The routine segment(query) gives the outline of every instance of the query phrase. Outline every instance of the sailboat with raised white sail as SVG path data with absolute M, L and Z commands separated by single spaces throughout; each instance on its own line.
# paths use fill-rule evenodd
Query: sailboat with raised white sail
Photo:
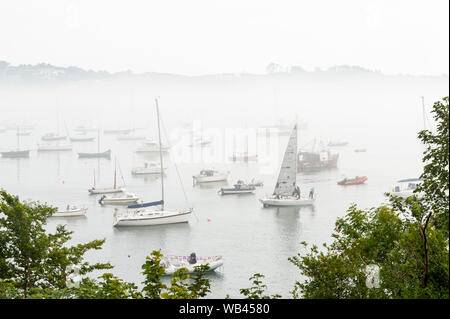
M 117 227 L 120 226 L 144 226 L 179 223 L 184 223 L 188 222 L 190 216 L 194 209 L 190 208 L 184 211 L 180 210 L 176 211 L 167 211 L 164 207 L 164 172 L 162 152 L 161 147 L 161 143 L 160 120 L 159 115 L 158 100 L 155 99 L 158 122 L 158 131 L 160 151 L 161 185 L 161 200 L 159 201 L 150 202 L 128 206 L 128 214 L 124 216 L 117 216 L 117 210 L 114 210 L 114 217 L 113 226 Z
M 264 207 L 273 206 L 305 206 L 314 204 L 314 198 L 302 198 L 300 195 L 300 190 L 296 181 L 297 159 L 297 125 L 295 125 L 291 133 L 284 156 L 277 182 L 272 195 L 261 199 L 260 200 Z

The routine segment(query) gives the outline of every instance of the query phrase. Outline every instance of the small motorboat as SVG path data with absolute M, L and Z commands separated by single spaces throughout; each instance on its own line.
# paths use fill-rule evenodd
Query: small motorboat
M 256 187 L 245 184 L 242 180 L 238 180 L 236 184 L 235 184 L 233 188 L 222 188 L 218 191 L 221 195 L 234 194 L 244 194 L 253 193 L 256 189 Z
M 181 268 L 187 269 L 188 273 L 195 273 L 195 266 L 208 265 L 209 267 L 209 271 L 213 271 L 219 267 L 223 265 L 223 260 L 222 256 L 212 256 L 204 257 L 196 256 L 194 252 L 189 256 L 181 256 L 169 255 L 162 258 L 162 265 L 165 271 L 165 275 L 172 275 L 176 271 Z
M 87 208 L 78 208 L 77 206 L 73 206 L 67 205 L 66 209 L 64 210 L 59 210 L 50 217 L 66 217 L 85 216 L 87 213 Z
M 364 148 L 358 148 L 353 151 L 358 153 L 361 152 L 365 152 L 368 150 Z
M 356 177 L 351 179 L 345 178 L 342 180 L 337 182 L 338 185 L 356 185 L 363 184 L 368 178 L 365 176 L 356 176 Z
M 392 189 L 392 194 L 399 197 L 406 198 L 415 195 L 419 198 L 420 198 L 424 195 L 421 193 L 414 193 L 415 190 L 419 184 L 423 183 L 423 179 L 419 178 L 407 178 L 409 179 L 405 179 L 397 181 L 397 185 Z
M 221 181 L 226 181 L 228 178 L 229 172 L 221 172 L 214 170 L 210 169 L 208 170 L 202 170 L 201 169 L 200 174 L 193 176 L 193 181 L 196 183 L 214 182 Z
M 144 165 L 144 167 L 135 167 L 132 169 L 132 173 L 133 175 L 152 174 L 161 174 L 161 167 L 159 163 L 145 162 Z M 164 166 L 164 170 L 166 169 Z
M 103 195 L 99 200 L 98 202 L 102 205 L 126 205 L 130 204 L 135 203 L 138 201 L 139 197 L 132 193 L 125 193 L 125 195 L 123 196 L 115 196 L 115 197 Z

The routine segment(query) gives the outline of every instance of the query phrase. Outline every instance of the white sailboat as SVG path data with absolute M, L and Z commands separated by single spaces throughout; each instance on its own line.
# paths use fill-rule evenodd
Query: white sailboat
M 117 216 L 117 210 L 114 210 L 114 215 L 113 226 L 117 227 L 122 226 L 144 226 L 179 223 L 187 223 L 193 210 L 192 207 L 184 211 L 180 210 L 176 211 L 168 211 L 164 209 L 164 187 L 163 160 L 161 146 L 160 120 L 159 115 L 158 100 L 155 99 L 158 122 L 158 131 L 160 150 L 160 157 L 161 189 L 161 195 L 162 199 L 160 201 L 150 202 L 128 206 L 128 214 L 124 216 Z M 160 209 L 155 209 L 156 206 Z
M 116 176 L 117 178 L 116 170 L 116 166 L 115 164 L 114 175 L 114 184 L 112 188 L 96 188 L 95 169 L 94 172 L 94 182 L 93 187 L 92 187 L 87 191 L 91 194 L 106 194 L 113 193 L 124 192 L 125 190 L 125 188 L 121 186 L 117 186 Z
M 284 156 L 276 185 L 272 195 L 261 199 L 260 200 L 264 207 L 273 206 L 305 206 L 314 204 L 314 198 L 302 198 L 300 195 L 300 191 L 296 181 L 297 159 L 297 125 L 295 125 L 291 133 Z

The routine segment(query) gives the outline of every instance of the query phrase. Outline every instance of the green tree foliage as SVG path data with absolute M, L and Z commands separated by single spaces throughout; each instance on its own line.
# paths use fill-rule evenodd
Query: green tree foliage
M 0 298 L 45 298 L 58 299 L 62 298 L 99 299 L 115 299 L 172 298 L 195 299 L 206 296 L 210 289 L 210 280 L 204 277 L 209 269 L 208 265 L 197 266 L 193 276 L 187 273 L 187 269 L 181 268 L 172 275 L 170 287 L 162 282 L 166 271 L 161 263 L 163 256 L 159 251 L 153 251 L 142 266 L 144 278 L 143 286 L 140 290 L 136 284 L 123 281 L 111 273 L 105 273 L 96 279 L 87 276 L 95 270 L 112 269 L 112 265 L 108 263 L 100 263 L 90 264 L 84 260 L 84 255 L 90 250 L 101 249 L 105 240 L 96 240 L 83 244 L 68 247 L 67 243 L 71 238 L 72 232 L 67 231 L 64 226 L 59 225 L 54 234 L 47 234 L 44 228 L 46 218 L 52 215 L 56 209 L 36 202 L 30 203 L 20 202 L 18 197 L 8 194 L 5 190 L 0 190 Z M 77 286 L 66 286 L 72 271 L 73 266 L 77 266 L 81 280 Z
M 426 146 L 423 159 L 424 169 L 421 177 L 425 180 L 417 189 L 414 195 L 405 199 L 389 194 L 390 205 L 365 210 L 360 210 L 354 204 L 347 210 L 347 215 L 337 220 L 333 241 L 330 245 L 323 244 L 321 249 L 314 245 L 310 248 L 303 242 L 306 252 L 290 258 L 291 262 L 299 268 L 304 280 L 296 282 L 292 295 L 296 298 L 449 298 L 449 251 L 448 247 L 449 229 L 448 209 L 449 201 L 448 185 L 449 173 L 449 106 L 447 97 L 433 105 L 433 112 L 437 127 L 436 134 L 426 130 L 419 132 L 419 138 Z M 372 264 L 380 268 L 378 285 L 369 285 L 367 269 Z
M 252 283 L 252 287 L 248 288 L 240 289 L 240 293 L 247 299 L 276 299 L 281 298 L 281 295 L 276 294 L 274 295 L 265 295 L 267 287 L 265 284 L 263 284 L 262 280 L 265 276 L 259 273 L 257 273 L 248 279 L 253 282 Z

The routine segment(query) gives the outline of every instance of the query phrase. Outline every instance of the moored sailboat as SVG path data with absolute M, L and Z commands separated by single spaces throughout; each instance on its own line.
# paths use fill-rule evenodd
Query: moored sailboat
M 158 123 L 158 131 L 160 151 L 160 162 L 161 184 L 161 200 L 157 201 L 128 206 L 128 211 L 126 216 L 117 216 L 117 210 L 114 210 L 114 215 L 113 226 L 117 227 L 122 226 L 144 226 L 179 223 L 187 223 L 191 214 L 194 209 L 190 208 L 184 211 L 179 210 L 177 211 L 167 211 L 164 207 L 164 187 L 163 160 L 161 146 L 160 118 L 159 115 L 158 101 L 156 98 L 156 108 Z

